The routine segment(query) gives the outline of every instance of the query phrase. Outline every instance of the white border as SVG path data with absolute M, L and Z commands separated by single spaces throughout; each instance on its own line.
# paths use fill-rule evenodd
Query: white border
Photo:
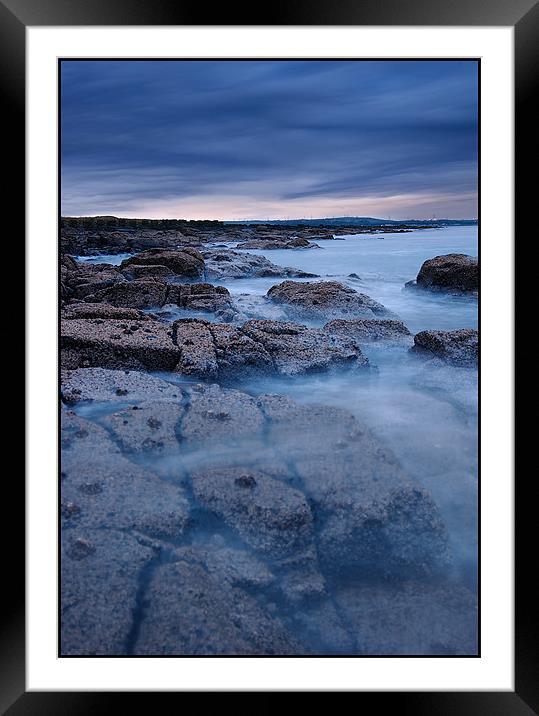
M 513 28 L 229 27 L 180 28 L 179 27 L 27 28 L 27 177 L 28 365 L 27 586 L 27 690 L 124 690 L 239 689 L 322 690 L 343 689 L 378 690 L 513 690 L 513 478 L 512 408 L 513 125 Z M 482 57 L 482 402 L 482 658 L 445 659 L 291 658 L 71 659 L 57 659 L 56 482 L 56 260 L 57 200 L 56 91 L 57 57 L 201 56 L 304 57 Z

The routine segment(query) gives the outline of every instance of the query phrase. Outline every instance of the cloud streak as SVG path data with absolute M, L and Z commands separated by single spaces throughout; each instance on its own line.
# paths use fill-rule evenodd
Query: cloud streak
M 477 66 L 469 61 L 66 61 L 62 62 L 61 145 L 63 215 L 113 214 L 127 216 L 206 218 L 269 218 L 356 214 L 409 217 L 428 216 L 471 217 L 477 214 Z

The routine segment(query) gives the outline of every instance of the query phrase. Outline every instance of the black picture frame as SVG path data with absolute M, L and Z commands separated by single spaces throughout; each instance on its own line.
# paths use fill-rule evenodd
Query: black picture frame
M 539 4 L 533 0 L 347 0 L 288 0 L 259 7 L 258 11 L 223 4 L 210 11 L 206 6 L 171 0 L 92 0 L 0 0 L 0 80 L 5 134 L 13 151 L 13 162 L 3 164 L 9 179 L 4 189 L 5 213 L 15 218 L 16 235 L 20 235 L 25 211 L 25 29 L 29 26 L 136 25 L 379 25 L 514 26 L 515 36 L 515 235 L 528 229 L 528 246 L 516 252 L 516 276 L 519 286 L 515 299 L 517 336 L 529 304 L 525 287 L 533 284 L 524 273 L 532 271 L 533 227 L 531 215 L 535 208 L 536 116 L 532 111 L 534 80 L 539 73 Z M 538 598 L 534 569 L 533 548 L 537 543 L 535 507 L 537 503 L 535 470 L 521 468 L 516 486 L 515 623 L 515 692 L 358 692 L 359 706 L 391 709 L 401 714 L 450 716 L 454 715 L 525 716 L 539 713 L 539 673 L 537 629 L 535 623 Z M 14 716 L 21 714 L 81 714 L 100 713 L 119 706 L 116 693 L 25 692 L 24 543 L 23 520 L 19 518 L 13 525 L 4 524 L 4 606 L 0 619 L 0 710 Z M 522 341 L 521 350 L 516 350 L 515 394 L 523 408 L 516 422 L 517 467 L 524 465 L 524 449 L 533 443 L 524 403 L 533 401 L 528 380 L 532 372 L 532 353 Z M 5 511 L 24 510 L 24 480 L 10 473 L 4 476 Z M 149 694 L 137 693 L 137 706 L 143 709 Z M 159 694 L 176 699 L 179 694 Z

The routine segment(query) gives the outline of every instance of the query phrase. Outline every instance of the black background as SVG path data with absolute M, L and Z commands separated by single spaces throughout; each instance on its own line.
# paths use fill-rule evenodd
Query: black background
M 539 601 L 537 582 L 537 530 L 538 481 L 535 456 L 531 453 L 533 421 L 531 407 L 535 408 L 536 362 L 527 313 L 534 305 L 530 289 L 537 281 L 533 252 L 539 239 L 534 219 L 537 212 L 537 112 L 533 110 L 539 72 L 539 4 L 529 0 L 286 0 L 253 6 L 222 3 L 214 8 L 206 4 L 166 0 L 0 0 L 0 84 L 4 130 L 2 146 L 4 261 L 11 267 L 8 251 L 21 245 L 24 227 L 25 147 L 24 107 L 25 103 L 25 26 L 48 25 L 394 25 L 515 26 L 515 240 L 515 257 L 517 288 L 515 299 L 516 334 L 515 363 L 515 394 L 519 409 L 516 420 L 516 458 L 515 473 L 516 527 L 515 692 L 355 692 L 355 706 L 369 714 L 384 708 L 405 716 L 531 716 L 539 713 L 539 676 L 537 612 Z M 15 716 L 38 714 L 97 714 L 126 709 L 129 693 L 25 692 L 24 635 L 24 477 L 18 467 L 20 454 L 5 441 L 2 483 L 2 610 L 0 614 L 0 711 Z M 135 705 L 140 709 L 173 711 L 188 708 L 183 694 L 171 694 L 137 693 Z M 7 317 L 3 323 L 8 369 L 13 369 L 15 323 L 20 324 L 22 311 Z M 21 434 L 21 421 L 12 420 L 13 439 Z M 20 289 L 5 296 L 23 302 Z M 4 398 L 10 417 L 13 402 Z M 14 399 L 20 404 L 22 397 L 19 390 Z M 50 569 L 56 569 L 52 555 Z M 229 706 L 220 700 L 220 708 Z

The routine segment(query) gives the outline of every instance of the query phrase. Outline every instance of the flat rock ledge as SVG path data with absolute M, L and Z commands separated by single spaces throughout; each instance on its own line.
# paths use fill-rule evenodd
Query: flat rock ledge
M 463 254 L 448 254 L 438 256 L 427 260 L 423 263 L 415 281 L 411 281 L 406 284 L 406 288 L 419 289 L 442 292 L 464 293 L 477 294 L 479 287 L 479 267 L 477 258 Z
M 346 336 L 353 338 L 361 342 L 379 342 L 386 341 L 401 342 L 410 340 L 412 335 L 404 323 L 398 320 L 386 319 L 354 319 L 350 320 L 340 319 L 336 319 L 324 325 L 323 330 L 332 334 Z
M 124 317 L 124 313 L 111 318 L 91 317 L 78 318 L 76 311 L 62 322 L 61 333 L 62 365 L 65 370 L 86 367 L 123 368 L 138 370 L 170 371 L 205 380 L 233 380 L 254 375 L 278 375 L 289 376 L 338 368 L 368 368 L 368 362 L 354 338 L 338 335 L 292 323 L 266 320 L 251 320 L 239 326 L 223 323 L 213 323 L 200 319 L 182 319 L 170 325 L 146 318 L 142 320 Z
M 374 625 L 367 635 L 358 611 L 351 622 L 346 611 L 354 608 L 353 590 L 370 584 L 376 570 L 382 570 L 380 599 L 393 599 L 384 585 L 388 577 L 427 585 L 447 559 L 447 533 L 430 494 L 403 473 L 394 458 L 352 414 L 338 408 L 300 404 L 276 395 L 251 396 L 241 391 L 201 384 L 175 385 L 135 371 L 89 368 L 65 372 L 62 389 L 70 404 L 62 409 L 61 513 L 62 527 L 62 654 L 111 655 L 253 654 L 374 653 L 384 634 L 384 626 Z M 89 420 L 74 412 L 92 396 L 108 408 Z M 345 596 L 332 590 L 336 574 L 356 579 Z M 439 636 L 446 631 L 440 627 L 435 639 L 446 649 L 461 647 Z M 403 593 L 398 602 L 406 610 L 409 601 Z M 440 616 L 451 626 L 450 613 Z
M 381 304 L 368 296 L 360 293 L 342 283 L 331 281 L 303 282 L 285 281 L 270 288 L 267 295 L 272 301 L 284 307 L 291 317 L 315 319 L 360 318 L 394 318 L 396 317 Z
M 410 352 L 424 357 L 440 359 L 447 364 L 464 367 L 477 367 L 478 363 L 479 342 L 478 331 L 474 329 L 462 329 L 453 331 L 422 331 L 414 336 L 414 344 Z

